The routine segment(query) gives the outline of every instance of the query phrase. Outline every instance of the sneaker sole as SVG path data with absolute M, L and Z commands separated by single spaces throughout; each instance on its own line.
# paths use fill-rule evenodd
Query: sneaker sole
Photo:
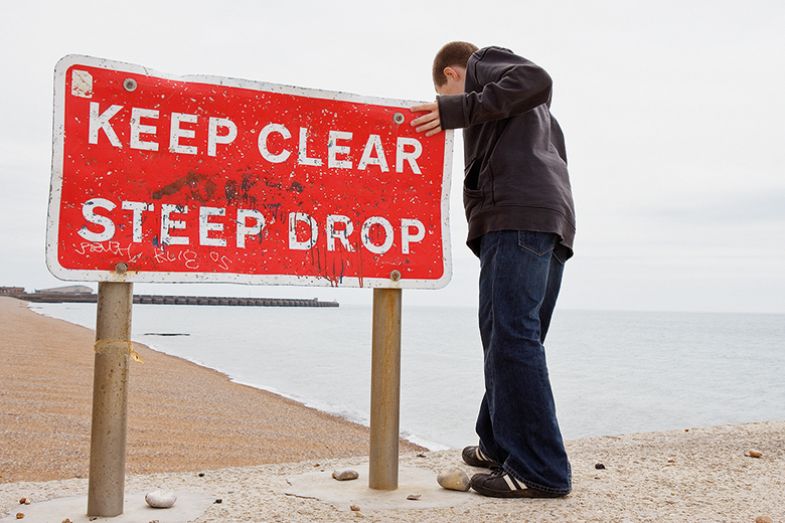
M 531 488 L 527 488 L 511 490 L 507 489 L 503 490 L 498 490 L 486 487 L 485 484 L 486 477 L 478 480 L 473 479 L 471 482 L 471 488 L 481 495 L 489 497 L 502 498 L 557 498 L 566 496 L 568 494 L 563 494 L 553 493 Z

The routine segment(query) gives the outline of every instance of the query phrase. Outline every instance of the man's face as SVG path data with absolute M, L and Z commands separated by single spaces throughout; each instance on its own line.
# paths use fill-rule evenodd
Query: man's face
M 448 95 L 463 94 L 465 91 L 465 79 L 466 69 L 459 66 L 449 66 L 444 68 L 444 73 L 447 81 L 444 85 L 434 87 L 438 95 Z

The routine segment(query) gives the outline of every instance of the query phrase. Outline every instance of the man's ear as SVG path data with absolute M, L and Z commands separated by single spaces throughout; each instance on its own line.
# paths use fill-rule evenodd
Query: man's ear
M 450 66 L 448 66 L 444 68 L 443 73 L 446 78 L 450 79 L 455 80 L 459 79 L 459 72 L 454 68 Z

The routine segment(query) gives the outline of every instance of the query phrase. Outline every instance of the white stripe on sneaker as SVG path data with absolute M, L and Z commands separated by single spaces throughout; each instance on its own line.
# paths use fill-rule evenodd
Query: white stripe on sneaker
M 478 446 L 476 450 L 476 454 L 479 460 L 480 459 L 482 461 L 491 461 L 481 450 L 479 446 Z
M 509 474 L 505 473 L 502 477 L 504 479 L 511 491 L 517 490 L 520 488 L 515 485 L 514 480 Z
M 522 489 L 524 488 L 518 480 L 514 477 L 507 473 L 507 474 L 513 482 L 515 485 L 517 489 Z

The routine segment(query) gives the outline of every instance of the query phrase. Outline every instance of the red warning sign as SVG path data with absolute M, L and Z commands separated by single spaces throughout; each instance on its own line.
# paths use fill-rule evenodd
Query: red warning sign
M 66 56 L 55 68 L 54 150 L 48 226 L 47 261 L 51 272 L 62 279 L 89 281 L 189 282 L 201 281 L 271 284 L 425 288 L 443 287 L 450 279 L 448 210 L 452 141 L 451 131 L 428 137 L 415 132 L 409 122 L 417 116 L 407 109 L 417 103 L 218 77 L 164 75 L 139 66 L 83 56 Z

